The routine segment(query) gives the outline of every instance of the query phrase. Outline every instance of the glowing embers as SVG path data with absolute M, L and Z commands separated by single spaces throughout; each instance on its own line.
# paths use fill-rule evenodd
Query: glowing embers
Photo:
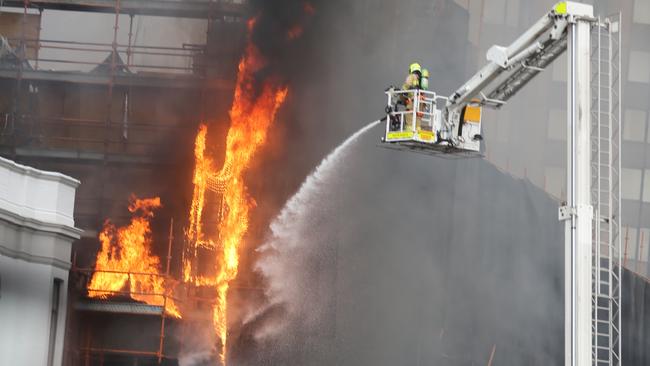
M 132 197 L 128 208 L 132 215 L 129 226 L 117 227 L 107 220 L 99 236 L 101 248 L 96 258 L 95 271 L 88 285 L 88 296 L 94 298 L 105 298 L 122 295 L 127 295 L 132 299 L 152 305 L 164 307 L 167 314 L 178 318 L 182 317 L 170 294 L 171 283 L 167 283 L 166 276 L 160 273 L 160 259 L 151 253 L 152 242 L 150 222 L 154 215 L 153 211 L 161 206 L 160 198 L 139 199 Z

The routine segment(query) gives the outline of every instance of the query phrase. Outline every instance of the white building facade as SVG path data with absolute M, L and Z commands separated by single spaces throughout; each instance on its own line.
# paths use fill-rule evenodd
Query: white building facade
M 71 247 L 74 240 L 78 239 L 81 231 L 75 228 L 73 216 L 75 192 L 80 182 L 59 173 L 41 171 L 0 158 L 0 365 L 28 366 L 35 365 L 60 366 L 62 362 L 66 318 L 68 275 L 71 264 Z

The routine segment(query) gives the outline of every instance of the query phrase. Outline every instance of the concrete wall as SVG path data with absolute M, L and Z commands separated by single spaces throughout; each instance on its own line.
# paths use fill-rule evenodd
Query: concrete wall
M 0 255 L 0 274 L 2 282 L 2 288 L 0 294 L 0 322 L 2 326 L 0 330 L 0 364 L 7 365 L 48 365 L 48 356 L 54 277 L 63 280 L 62 287 L 67 285 L 68 271 L 48 265 L 26 262 L 22 260 Z M 66 287 L 61 289 L 59 301 L 59 308 L 55 341 L 54 365 L 61 365 L 65 327 L 67 295 Z
M 79 182 L 62 174 L 41 171 L 0 158 L 0 325 L 0 365 L 61 365 L 63 350 L 67 302 L 67 286 L 72 241 L 78 238 L 80 231 L 74 227 L 73 212 L 75 191 Z M 53 318 L 55 280 L 59 283 L 57 317 Z M 55 331 L 51 331 L 53 321 L 57 321 Z M 52 363 L 48 363 L 51 354 Z

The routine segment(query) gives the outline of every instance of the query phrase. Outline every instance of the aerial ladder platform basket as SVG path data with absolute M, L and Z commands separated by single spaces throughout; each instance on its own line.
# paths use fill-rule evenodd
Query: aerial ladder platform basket
M 386 110 L 387 115 L 385 129 L 385 134 L 382 140 L 386 147 L 402 150 L 411 150 L 427 154 L 440 155 L 447 157 L 476 157 L 480 155 L 482 105 L 477 101 L 469 103 L 462 108 L 460 116 L 460 131 L 455 142 L 450 138 L 450 134 L 446 132 L 447 128 L 443 111 L 446 104 L 449 99 L 434 92 L 420 89 L 410 90 L 397 90 L 391 88 L 386 91 L 388 99 Z

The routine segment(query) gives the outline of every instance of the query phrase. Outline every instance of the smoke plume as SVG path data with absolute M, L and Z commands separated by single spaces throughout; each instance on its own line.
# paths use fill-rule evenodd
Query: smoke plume
M 419 61 L 434 71 L 435 91 L 451 91 L 467 78 L 466 68 L 475 69 L 467 44 L 468 11 L 453 1 L 408 1 L 397 3 L 388 1 L 318 4 L 310 30 L 294 48 L 309 69 L 297 68 L 288 74 L 293 92 L 285 112 L 287 129 L 278 132 L 284 142 L 281 153 L 269 154 L 261 171 L 265 187 L 255 192 L 261 213 L 281 212 L 268 232 L 265 257 L 259 261 L 269 292 L 269 303 L 247 316 L 236 352 L 238 365 L 279 364 L 322 365 L 449 365 L 486 364 L 492 347 L 496 345 L 495 365 L 558 364 L 562 356 L 562 273 L 561 226 L 555 219 L 556 203 L 529 183 L 504 174 L 483 160 L 451 161 L 379 149 L 379 132 L 362 136 L 338 164 L 328 182 L 316 186 L 300 215 L 283 215 L 284 202 L 299 191 L 304 178 L 332 148 L 361 127 L 362 122 L 383 113 L 382 92 L 387 85 L 400 83 L 410 62 Z M 291 235 L 277 233 L 291 227 Z M 523 333 L 522 328 L 537 330 Z

